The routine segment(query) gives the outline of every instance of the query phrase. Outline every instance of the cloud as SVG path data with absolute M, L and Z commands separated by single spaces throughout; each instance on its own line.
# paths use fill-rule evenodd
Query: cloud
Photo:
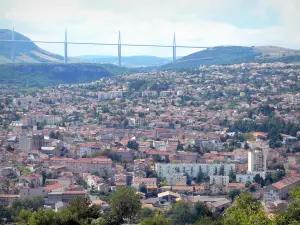
M 288 4 L 281 0 L 194 0 L 112 0 L 108 1 L 102 0 L 63 0 L 45 0 L 41 1 L 35 0 L 13 0 L 9 1 L 1 0 L 0 24 L 10 29 L 13 23 L 17 30 L 32 39 L 53 40 L 64 40 L 64 27 L 68 28 L 68 40 L 73 41 L 83 41 L 116 43 L 119 29 L 122 34 L 122 43 L 151 44 L 172 44 L 173 32 L 176 32 L 177 44 L 182 45 L 211 46 L 222 45 L 279 45 L 284 47 L 299 48 L 300 44 L 300 32 L 297 28 L 297 23 L 300 19 L 300 0 L 289 0 Z M 91 54 L 117 54 L 117 47 L 70 46 L 70 55 Z M 171 56 L 172 49 L 124 47 L 122 53 L 128 55 L 142 55 L 151 54 L 163 56 Z M 62 54 L 63 50 L 63 45 L 41 45 L 44 49 Z M 177 49 L 177 55 L 184 55 L 195 51 L 195 49 Z

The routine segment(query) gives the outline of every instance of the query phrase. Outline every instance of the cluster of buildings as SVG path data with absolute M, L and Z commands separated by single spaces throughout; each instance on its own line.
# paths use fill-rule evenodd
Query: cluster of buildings
M 98 196 L 107 195 L 121 186 L 131 186 L 144 194 L 142 199 L 143 207 L 160 208 L 177 199 L 184 199 L 192 203 L 203 201 L 215 210 L 221 210 L 230 205 L 231 200 L 223 196 L 236 189 L 248 190 L 250 185 L 255 196 L 267 202 L 284 201 L 292 189 L 300 184 L 299 125 L 300 94 L 291 90 L 299 83 L 299 67 L 285 64 L 241 64 L 231 66 L 212 66 L 186 72 L 166 72 L 136 73 L 113 78 L 106 78 L 92 83 L 57 86 L 32 93 L 3 89 L 0 93 L 1 104 L 0 113 L 1 128 L 0 133 L 0 183 L 9 180 L 9 189 L 0 189 L 0 201 L 8 205 L 16 198 L 43 197 L 46 205 L 59 210 L 67 205 L 74 196 L 90 196 L 94 203 L 105 207 L 109 204 L 100 200 Z M 289 134 L 281 134 L 280 148 L 269 148 L 267 132 L 232 132 L 228 129 L 236 122 L 244 122 L 263 123 L 269 111 L 278 119 L 295 125 Z M 268 180 L 269 176 L 286 173 L 278 181 L 261 184 L 257 180 Z

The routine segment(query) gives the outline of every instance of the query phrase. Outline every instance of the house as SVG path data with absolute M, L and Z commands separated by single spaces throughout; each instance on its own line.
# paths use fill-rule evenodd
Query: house
M 180 194 L 175 193 L 171 191 L 167 191 L 165 192 L 160 193 L 159 192 L 158 197 L 160 201 L 163 200 L 170 202 L 175 201 L 181 199 L 181 198 Z
M 0 194 L 0 204 L 4 204 L 2 205 L 7 206 L 11 204 L 15 199 L 19 199 L 20 197 L 20 195 L 4 194 Z
M 111 151 L 116 154 L 124 161 L 128 162 L 132 162 L 133 160 L 133 155 L 131 151 L 127 150 L 114 150 L 116 151 Z
M 85 197 L 87 193 L 86 191 L 66 191 L 62 192 L 54 192 L 48 193 L 48 197 L 45 202 L 45 204 L 50 205 L 55 205 L 55 203 L 60 202 L 70 202 L 73 198 L 78 197 Z
M 135 177 L 133 178 L 133 182 L 132 186 L 137 189 L 138 189 L 140 185 L 144 184 L 147 188 L 150 186 L 156 186 L 157 184 L 157 178 L 143 178 Z
M 240 183 L 242 183 L 253 182 L 255 175 L 256 174 L 236 174 L 236 181 Z
M 228 183 L 226 187 L 225 188 L 225 189 L 227 193 L 231 191 L 231 190 L 238 189 L 240 190 L 245 188 L 245 183 Z
M 224 176 L 212 175 L 214 176 L 210 176 L 210 184 L 214 184 L 221 185 L 225 186 L 228 185 L 229 181 L 229 176 Z
M 78 159 L 66 158 L 60 158 L 54 157 L 50 159 L 50 162 L 56 165 L 61 164 L 66 165 L 67 170 L 70 172 L 76 173 L 93 172 L 99 172 L 100 176 L 108 176 L 108 177 L 112 176 L 113 172 L 112 167 L 112 160 L 108 158 L 103 157 L 101 158 L 82 158 Z
M 273 201 L 286 199 L 288 197 L 288 193 L 295 187 L 300 185 L 300 177 L 289 177 L 282 180 L 272 184 L 268 186 L 264 189 L 264 193 L 263 198 L 265 201 Z
M 56 184 L 52 184 L 44 187 L 44 190 L 48 192 L 48 193 L 51 192 L 59 192 L 64 191 L 65 187 L 65 185 L 58 183 L 54 183 Z
M 182 194 L 190 193 L 197 194 L 204 194 L 209 190 L 209 186 L 207 185 L 192 186 L 182 185 L 176 185 L 174 186 L 163 186 L 160 188 L 159 189 L 163 191 L 170 191 Z
M 43 197 L 47 196 L 48 192 L 47 190 L 46 190 L 42 187 L 32 188 L 28 187 L 24 187 L 20 189 L 20 199 L 30 198 L 37 197 Z
M 231 201 L 227 199 L 222 199 L 224 200 L 217 201 L 210 204 L 208 206 L 212 211 L 213 212 L 222 212 L 228 207 L 231 205 Z

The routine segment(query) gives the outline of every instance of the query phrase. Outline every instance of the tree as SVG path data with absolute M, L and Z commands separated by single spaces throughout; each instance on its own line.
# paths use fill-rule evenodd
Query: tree
M 215 167 L 213 175 L 217 175 L 218 174 L 217 167 Z
M 11 145 L 8 145 L 6 148 L 7 151 L 11 152 L 15 150 Z
M 264 180 L 259 174 L 256 174 L 253 179 L 254 179 L 255 182 L 263 186 L 264 182 L 263 184 Z
M 236 180 L 236 175 L 234 171 L 233 172 L 233 168 L 231 168 L 229 174 L 230 182 L 232 182 Z
M 2 225 L 2 221 L 9 221 L 11 219 L 11 215 L 9 211 L 4 205 L 0 204 L 0 222 Z
M 139 191 L 146 194 L 147 192 L 147 188 L 145 184 L 140 184 L 139 187 Z
M 29 220 L 29 225 L 51 225 L 60 224 L 60 221 L 59 214 L 53 211 L 54 210 L 49 210 L 39 209 L 38 211 L 34 212 L 31 216 Z
M 256 191 L 256 187 L 253 185 L 252 184 L 249 188 L 250 193 L 251 192 L 255 192 Z
M 170 216 L 170 220 L 171 224 L 181 225 L 190 224 L 195 222 L 198 216 L 196 209 L 193 206 L 186 202 L 182 201 L 177 201 L 172 207 L 171 212 L 170 210 L 171 215 Z
M 140 224 L 141 225 L 170 225 L 170 223 L 169 219 L 164 216 L 161 212 L 156 212 L 153 217 L 147 218 L 143 220 Z
M 234 205 L 226 210 L 225 214 L 224 223 L 226 225 L 249 225 L 253 224 L 266 225 L 270 225 L 274 223 L 267 217 L 267 216 L 264 212 L 260 203 L 254 198 L 251 195 L 244 191 L 239 195 L 241 196 L 236 197 Z
M 244 145 L 244 149 L 246 150 L 250 148 L 248 143 L 247 141 Z
M 140 220 L 144 220 L 146 218 L 152 217 L 154 215 L 155 211 L 154 211 L 149 208 L 142 208 L 139 212 L 137 216 L 138 219 Z
M 42 186 L 45 186 L 46 181 L 47 177 L 47 173 L 44 171 L 42 171 Z
M 201 167 L 199 167 L 199 170 L 196 177 L 196 181 L 197 183 L 201 183 L 204 179 L 204 173 L 202 171 Z
M 28 223 L 30 218 L 32 214 L 33 213 L 29 210 L 26 210 L 22 209 L 18 215 L 16 219 L 19 223 L 23 224 L 27 224 Z
M 113 194 L 112 195 L 110 199 L 110 205 L 114 213 L 118 215 L 122 218 L 129 218 L 130 221 L 132 219 L 131 218 L 137 214 L 141 207 L 140 196 L 139 194 L 135 193 L 135 192 L 132 188 L 128 187 L 122 187 Z
M 189 174 L 187 173 L 185 173 L 186 179 L 186 185 L 191 185 L 191 182 L 192 180 Z
M 229 191 L 228 196 L 232 201 L 236 198 L 235 197 L 240 195 L 241 191 L 238 189 L 234 189 L 230 191 Z
M 97 206 L 92 204 L 91 200 L 87 197 L 76 197 L 71 200 L 70 205 L 65 209 L 67 210 L 76 218 L 79 220 L 83 220 L 89 218 L 98 218 L 100 215 L 100 208 Z
M 198 217 L 204 217 L 202 216 L 211 217 L 213 216 L 213 214 L 207 206 L 208 205 L 203 204 L 205 203 L 200 202 L 196 202 L 194 206 L 195 210 L 196 209 Z
M 225 174 L 224 169 L 224 165 L 221 165 L 220 167 L 219 174 L 220 176 L 224 176 Z
M 100 219 L 95 220 L 95 223 L 92 224 L 99 225 L 119 225 L 123 224 L 124 220 L 118 215 L 113 212 L 107 212 L 103 214 Z
M 295 188 L 290 192 L 290 195 L 293 199 L 289 204 L 288 208 L 286 210 L 278 212 L 276 218 L 276 225 L 295 225 L 300 223 L 300 186 L 299 186 Z

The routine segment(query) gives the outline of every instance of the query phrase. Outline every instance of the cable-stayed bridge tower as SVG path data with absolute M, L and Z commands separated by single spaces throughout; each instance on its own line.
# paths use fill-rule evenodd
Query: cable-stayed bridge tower
M 173 44 L 173 63 L 175 63 L 176 59 L 176 42 L 175 33 L 174 31 Z
M 14 27 L 12 30 L 12 40 L 11 38 L 12 42 L 11 53 L 11 57 L 12 63 L 15 63 L 15 40 Z
M 67 37 L 67 31 L 65 28 L 65 34 L 64 49 L 64 63 L 67 64 L 68 60 L 68 48 L 67 44 L 68 46 Z
M 121 35 L 119 30 L 118 46 L 118 65 L 121 66 Z

